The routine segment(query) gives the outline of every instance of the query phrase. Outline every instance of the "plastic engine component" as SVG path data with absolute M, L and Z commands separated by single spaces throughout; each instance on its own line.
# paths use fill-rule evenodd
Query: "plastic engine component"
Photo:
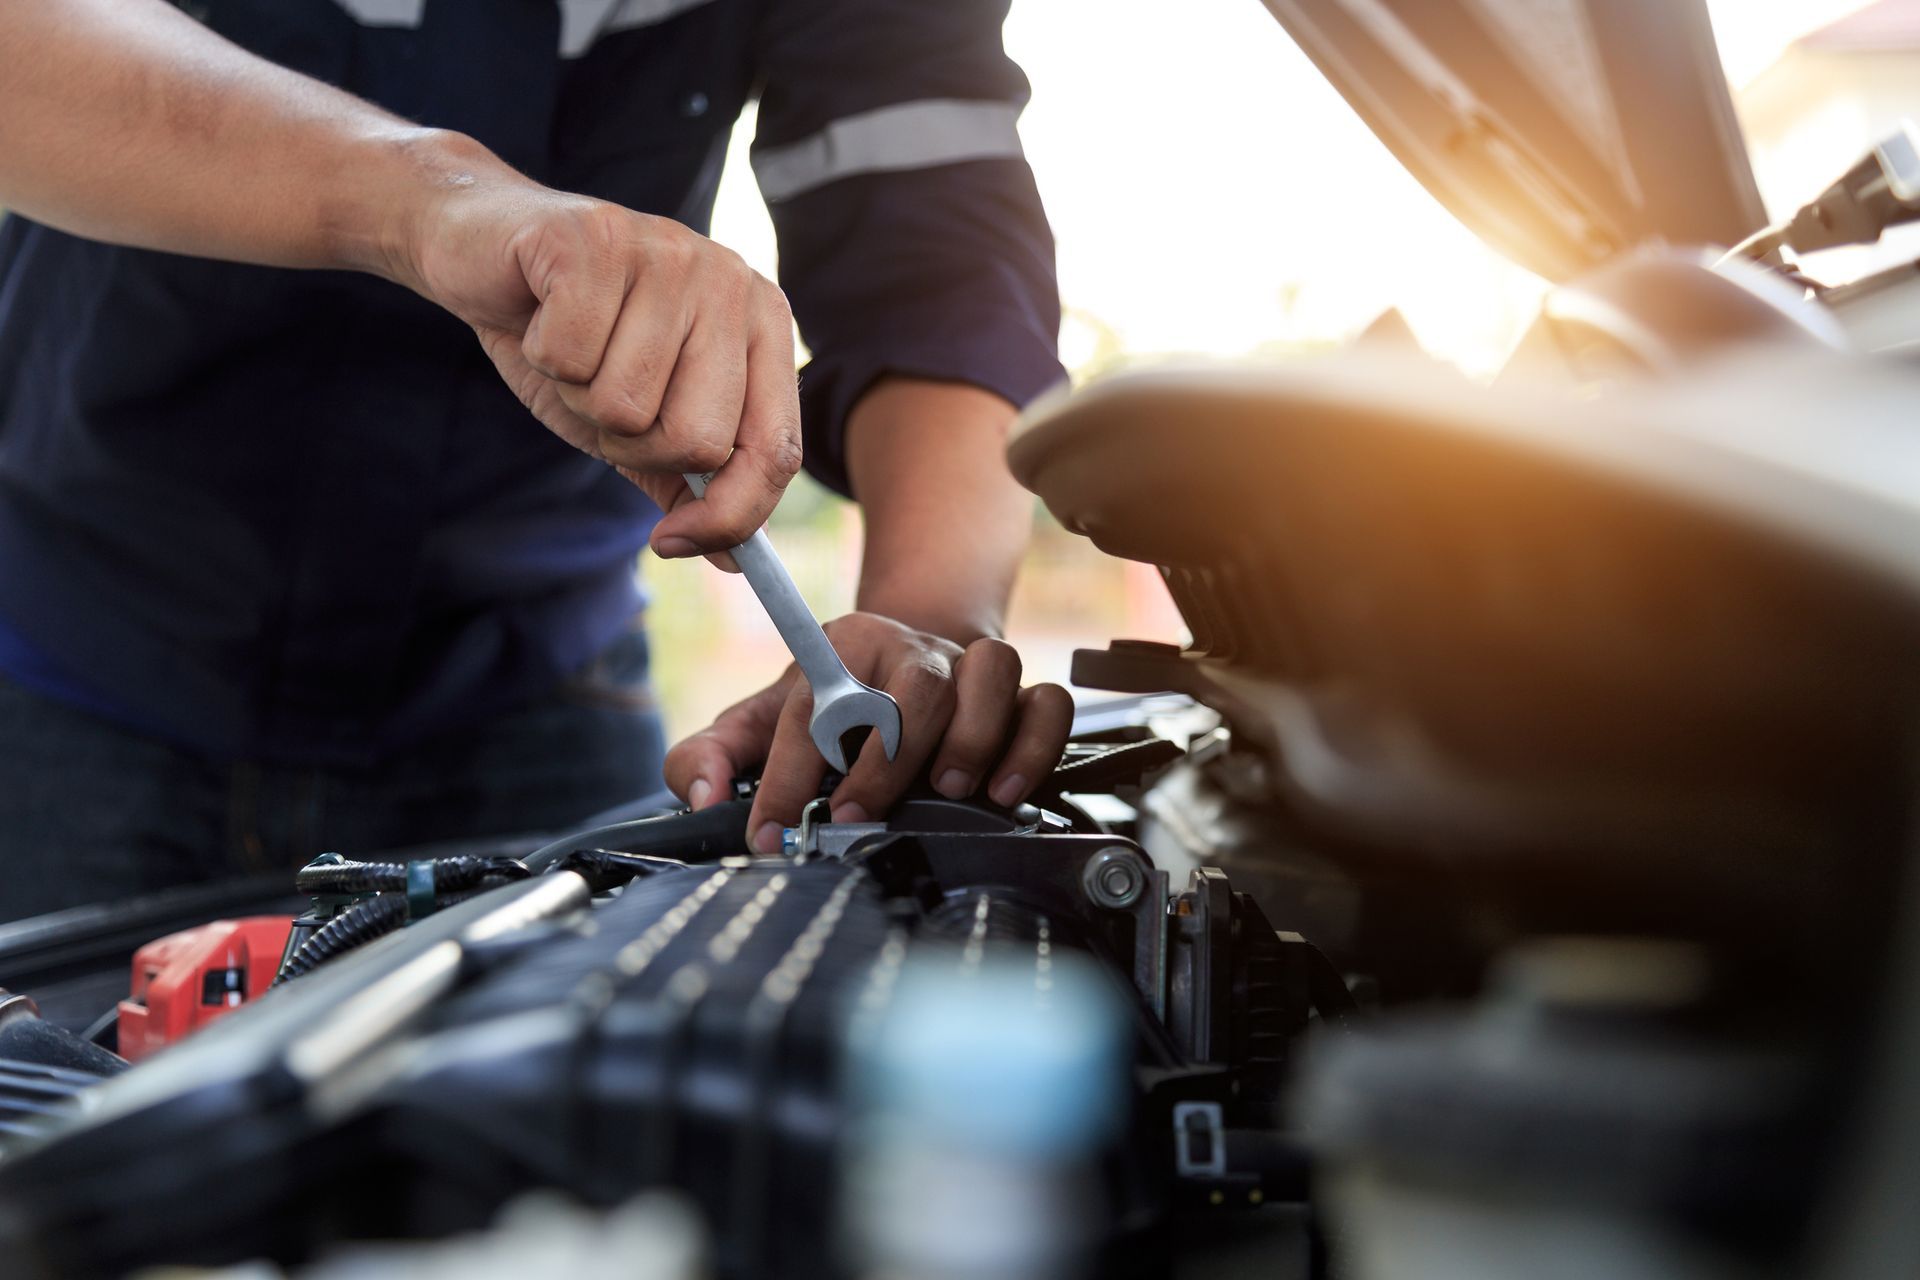
M 438 1065 L 398 1082 L 374 1106 L 404 1117 L 409 1149 L 459 1153 L 458 1182 L 436 1167 L 434 1182 L 460 1190 L 446 1195 L 435 1230 L 473 1225 L 522 1186 L 562 1186 L 592 1202 L 614 1204 L 644 1186 L 673 1185 L 693 1195 L 713 1223 L 725 1273 L 804 1274 L 830 1245 L 833 1138 L 840 1128 L 839 1053 L 849 992 L 866 980 L 889 940 L 889 920 L 877 889 L 863 872 L 830 862 L 796 866 L 778 860 L 662 871 L 596 911 L 592 931 L 554 938 L 518 957 L 438 1010 L 421 1059 Z
M 1266 1060 L 1239 1042 L 1275 1020 L 1267 1006 L 1278 993 L 1311 985 L 1230 945 L 1232 931 L 1272 932 L 1222 886 L 1186 912 L 1178 940 L 1165 937 L 1166 881 L 1134 846 L 1113 835 L 890 835 L 833 860 L 743 859 L 659 868 L 599 897 L 570 869 L 499 887 L 339 958 L 97 1092 L 87 1116 L 49 1117 L 0 1168 L 0 1255 L 29 1256 L 63 1279 L 125 1274 L 158 1264 L 219 1267 L 259 1258 L 293 1266 L 364 1239 L 435 1239 L 483 1229 L 531 1191 L 611 1209 L 654 1187 L 679 1192 L 708 1226 L 719 1277 L 831 1277 L 909 1261 L 860 1192 L 879 1168 L 917 1168 L 924 1151 L 899 1146 L 902 1132 L 965 1147 L 976 1177 L 930 1193 L 930 1207 L 977 1190 L 1075 1198 L 1083 1224 L 1150 1222 L 1161 1207 L 1214 1193 L 1291 1195 L 1299 1174 L 1256 1139 L 1275 1106 Z M 1054 1132 L 1073 1113 L 1035 1083 L 1060 1062 L 1009 1062 L 996 1045 L 1037 1007 L 1048 1044 L 1076 1013 L 1107 1029 L 1064 1068 L 1075 1104 L 1100 1119 Z M 973 1048 L 905 1073 L 932 1082 L 907 1094 L 856 1075 L 881 1026 L 925 1027 Z M 1176 1101 L 1208 1106 L 1227 1154 L 1193 1175 L 1164 1167 L 1159 1143 L 1120 1141 L 1128 1115 L 1163 1134 Z M 1091 899 L 1086 870 L 1125 854 L 1138 859 L 1152 891 L 1121 907 Z M 1006 1246 L 1085 1260 L 1106 1246 L 1103 1232 L 1036 1228 Z M 1102 1257 L 1104 1276 L 1152 1275 L 1153 1249 Z M 974 994 L 968 1002 L 930 996 L 945 974 Z M 965 1254 L 976 1242 L 947 1230 L 937 1239 Z M 1248 994 L 1219 1009 L 1212 987 Z M 1249 1055 L 1246 1072 L 1217 1055 Z
M 133 958 L 130 996 L 119 1005 L 118 1044 L 120 1055 L 133 1062 L 178 1040 L 207 1023 L 265 992 L 272 983 L 292 924 L 288 917 L 253 917 L 237 920 L 221 920 L 160 939 L 141 948 Z

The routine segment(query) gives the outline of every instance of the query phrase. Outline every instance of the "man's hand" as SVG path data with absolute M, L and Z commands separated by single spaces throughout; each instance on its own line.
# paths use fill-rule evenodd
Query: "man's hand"
M 1032 503 L 1007 473 L 1001 454 L 1014 407 L 991 393 L 966 385 L 889 376 L 874 385 L 852 410 L 847 426 L 849 476 L 866 518 L 866 547 L 856 612 L 827 625 L 828 636 L 854 676 L 892 695 L 901 707 L 904 737 L 896 760 L 888 762 L 878 741 L 870 741 L 829 800 L 834 821 L 876 820 L 918 779 L 954 800 L 981 793 L 1005 807 L 1022 802 L 1057 764 L 1072 724 L 1072 702 L 1059 685 L 1020 688 L 1021 663 L 1016 651 L 1000 639 L 1007 596 L 1027 539 Z M 713 725 L 676 746 L 666 758 L 667 783 L 696 809 L 727 798 L 730 780 L 765 763 L 749 829 L 756 848 L 777 853 L 781 827 L 793 825 L 818 792 L 827 768 L 808 733 L 812 695 L 792 666 L 773 685 L 722 713 Z
M 652 548 L 665 557 L 720 551 L 744 541 L 763 524 L 802 461 L 791 318 L 782 292 L 731 251 L 669 220 L 538 187 L 477 154 L 472 181 L 449 184 L 404 233 L 401 278 L 472 325 L 503 378 L 540 421 L 569 444 L 616 467 L 669 512 L 652 533 Z M 717 472 L 703 501 L 693 502 L 680 474 Z
M 510 385 L 542 422 L 571 444 L 622 469 L 670 512 L 653 533 L 654 550 L 669 557 L 730 548 L 761 526 L 800 462 L 790 317 L 782 294 L 730 252 L 675 223 L 547 189 L 523 177 L 470 137 L 411 124 L 357 98 L 248 54 L 162 0 L 65 0 L 57 4 L 0 4 L 0 78 L 7 104 L 0 116 L 0 203 L 73 233 L 133 245 L 269 265 L 363 269 L 403 282 L 471 324 Z M 705 500 L 693 502 L 678 475 L 719 469 Z
M 940 794 L 958 800 L 981 792 L 1003 807 L 1023 801 L 1057 764 L 1070 730 L 1073 711 L 1070 695 L 1056 684 L 1020 688 L 1021 662 L 1014 648 L 997 639 L 980 639 L 965 648 L 874 614 L 855 613 L 826 624 L 829 637 L 854 676 L 892 695 L 902 708 L 903 738 L 897 758 L 889 763 L 876 739 L 868 741 L 851 771 L 829 798 L 834 822 L 864 822 L 882 815 L 915 781 L 925 776 Z M 752 841 L 762 853 L 778 853 L 782 827 L 796 825 L 803 807 L 817 795 L 828 768 L 808 736 L 812 695 L 794 666 L 770 686 L 719 715 L 713 725 L 674 746 L 664 765 L 669 786 L 697 809 L 728 798 L 730 780 L 765 763 L 748 827 Z

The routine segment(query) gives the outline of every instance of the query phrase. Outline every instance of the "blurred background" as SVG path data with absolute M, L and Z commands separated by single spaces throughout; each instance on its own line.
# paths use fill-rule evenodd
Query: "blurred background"
M 1406 174 L 1255 0 L 1188 0 L 1173 10 L 1161 0 L 1014 0 L 1006 42 L 1034 85 L 1021 130 L 1055 229 L 1064 307 L 1062 358 L 1076 381 L 1116 368 L 1184 357 L 1266 360 L 1345 342 L 1386 309 L 1398 308 L 1428 351 L 1478 377 L 1492 373 L 1518 339 L 1545 285 L 1483 247 Z M 1770 214 L 1786 215 L 1837 176 L 1836 157 L 1857 156 L 1902 118 L 1920 118 L 1920 0 L 1709 0 L 1718 43 Z M 743 581 L 696 563 L 647 560 L 639 568 L 651 595 L 656 678 L 674 736 L 692 731 L 778 674 L 788 655 Z M 1153 570 L 1109 559 L 1039 515 L 1032 552 L 1010 618 L 1010 637 L 1026 657 L 1029 680 L 1065 680 L 1072 649 L 1120 637 L 1180 640 L 1180 624 Z M 774 539 L 816 612 L 830 618 L 850 609 L 861 547 L 858 511 L 802 477 L 774 517 Z M 769 276 L 777 269 L 774 237 L 746 160 L 754 119 L 742 119 L 716 210 L 714 235 Z M 1912 226 L 1871 248 L 1822 255 L 1820 274 L 1835 282 L 1920 253 Z

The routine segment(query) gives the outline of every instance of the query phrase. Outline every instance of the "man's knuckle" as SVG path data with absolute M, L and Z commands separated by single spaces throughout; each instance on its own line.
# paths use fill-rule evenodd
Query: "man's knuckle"
M 643 443 L 635 437 L 600 427 L 596 429 L 597 455 L 624 475 L 645 475 L 653 469 L 652 462 Z
M 713 283 L 706 293 L 718 321 L 718 328 L 729 336 L 733 343 L 744 348 L 751 305 L 751 294 L 746 281 L 736 272 L 723 267 L 716 271 Z
M 687 470 L 705 473 L 716 471 L 726 463 L 730 450 L 727 444 L 706 433 L 693 434 L 682 429 L 679 433 L 683 439 L 683 455 Z
M 917 660 L 904 665 L 897 678 L 899 687 L 904 695 L 917 703 L 951 706 L 956 696 L 952 679 L 944 668 L 923 660 Z
M 596 367 L 587 357 L 573 353 L 563 353 L 548 361 L 548 371 L 554 380 L 573 385 L 588 385 L 596 374 Z
M 716 287 L 742 299 L 749 293 L 754 273 L 742 256 L 729 247 L 709 239 L 698 242 L 702 269 L 713 277 Z
M 797 426 L 794 430 L 778 432 L 769 451 L 768 466 L 770 476 L 776 478 L 782 486 L 798 474 L 804 464 L 804 448 Z
M 648 269 L 655 273 L 669 273 L 680 278 L 692 274 L 699 255 L 700 239 L 686 229 L 667 221 L 658 227 L 642 241 L 641 255 Z
M 975 641 L 965 649 L 965 659 L 970 664 L 976 664 L 989 673 L 1010 678 L 1017 683 L 1023 664 L 1018 650 L 1004 640 L 996 637 L 986 637 Z
M 1073 704 L 1071 695 L 1066 688 L 1056 683 L 1046 683 L 1034 687 L 1032 694 L 1033 701 L 1037 707 L 1056 713 L 1071 714 Z
M 584 404 L 586 417 L 604 430 L 625 436 L 641 435 L 652 423 L 643 420 L 637 409 L 623 392 L 608 386 L 596 384 L 590 387 Z
M 904 625 L 885 615 L 862 611 L 847 616 L 846 623 L 855 634 L 864 638 L 867 643 L 878 645 L 897 642 L 908 635 L 908 630 Z
M 769 319 L 776 321 L 783 327 L 791 325 L 792 313 L 790 302 L 784 291 L 772 281 L 755 273 L 755 292 L 756 304 Z
M 522 352 L 529 365 L 549 379 L 570 384 L 583 384 L 590 379 L 592 370 L 584 368 L 584 361 L 563 342 L 549 335 L 543 327 L 528 334 L 522 343 Z

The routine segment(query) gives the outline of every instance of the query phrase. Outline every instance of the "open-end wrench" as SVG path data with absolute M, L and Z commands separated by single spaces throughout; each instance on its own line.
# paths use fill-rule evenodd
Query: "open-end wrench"
M 814 697 L 809 732 L 816 747 L 834 771 L 847 774 L 869 729 L 878 732 L 887 760 L 895 759 L 901 742 L 902 720 L 898 705 L 890 696 L 855 679 L 838 656 L 762 529 L 730 552 L 792 654 Z M 684 477 L 696 498 L 704 496 L 710 475 L 689 474 Z

